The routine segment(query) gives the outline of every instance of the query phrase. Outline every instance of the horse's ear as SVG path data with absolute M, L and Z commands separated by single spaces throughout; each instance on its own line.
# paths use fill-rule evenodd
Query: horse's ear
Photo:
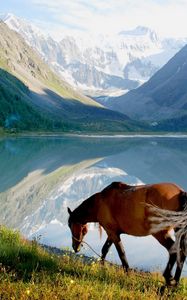
M 70 216 L 72 213 L 72 212 L 70 208 L 68 207 L 67 209 Z

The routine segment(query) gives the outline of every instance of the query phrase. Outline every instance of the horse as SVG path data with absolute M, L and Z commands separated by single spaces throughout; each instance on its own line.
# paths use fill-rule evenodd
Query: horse
M 151 234 L 162 246 L 166 248 L 169 254 L 169 259 L 165 269 L 163 275 L 168 286 L 176 286 L 179 282 L 185 257 L 183 257 L 183 263 L 177 264 L 176 272 L 174 278 L 172 275 L 172 270 L 177 260 L 177 255 L 176 251 L 170 251 L 173 249 L 175 242 L 172 237 L 171 230 L 178 231 L 172 222 L 153 232 L 153 223 L 151 218 L 154 218 L 154 211 L 148 206 L 156 207 L 162 210 L 166 210 L 172 212 L 182 212 L 186 206 L 187 200 L 187 194 L 182 188 L 172 183 L 162 183 L 143 185 L 132 186 L 121 182 L 113 182 L 101 191 L 93 195 L 84 201 L 73 211 L 68 207 L 68 211 L 69 215 L 68 224 L 72 234 L 72 246 L 75 252 L 80 251 L 81 245 L 84 237 L 88 231 L 88 223 L 93 222 L 98 223 L 107 232 L 107 238 L 101 250 L 101 258 L 103 262 L 112 244 L 114 244 L 118 253 L 123 268 L 126 273 L 130 269 L 121 240 L 120 235 L 125 234 L 136 236 L 146 236 Z M 155 217 L 159 215 L 155 212 Z

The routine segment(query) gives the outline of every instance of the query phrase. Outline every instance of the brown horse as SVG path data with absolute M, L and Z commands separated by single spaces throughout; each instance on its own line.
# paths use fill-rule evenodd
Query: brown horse
M 110 246 L 114 243 L 122 263 L 123 268 L 127 271 L 129 267 L 123 246 L 119 235 L 123 233 L 136 236 L 146 236 L 151 234 L 157 239 L 159 243 L 167 249 L 169 253 L 169 260 L 163 274 L 168 285 L 176 285 L 179 281 L 183 265 L 184 264 L 177 265 L 175 276 L 172 277 L 171 272 L 177 258 L 176 252 L 171 251 L 174 244 L 170 231 L 173 227 L 175 231 L 177 229 L 173 226 L 166 226 L 157 232 L 153 233 L 151 231 L 150 216 L 154 217 L 154 213 L 150 211 L 148 205 L 153 205 L 162 209 L 176 212 L 184 210 L 185 205 L 187 201 L 186 193 L 181 188 L 174 184 L 170 183 L 162 183 L 149 185 L 133 186 L 118 182 L 114 182 L 102 191 L 93 195 L 76 208 L 73 212 L 68 208 L 69 216 L 68 223 L 72 233 L 72 245 L 75 252 L 78 252 L 84 237 L 88 230 L 87 223 L 92 222 L 98 222 L 105 230 L 108 236 L 106 241 L 102 249 L 102 260 L 104 260 L 109 250 Z

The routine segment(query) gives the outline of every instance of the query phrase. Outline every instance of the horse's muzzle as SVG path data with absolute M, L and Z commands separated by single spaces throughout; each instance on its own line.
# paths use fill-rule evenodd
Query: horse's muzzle
M 74 252 L 77 253 L 81 250 L 79 248 L 75 249 L 74 247 Z
M 72 246 L 74 251 L 76 252 L 74 253 L 76 253 L 80 252 L 82 245 L 80 244 L 81 245 L 76 246 L 78 245 L 74 245 Z

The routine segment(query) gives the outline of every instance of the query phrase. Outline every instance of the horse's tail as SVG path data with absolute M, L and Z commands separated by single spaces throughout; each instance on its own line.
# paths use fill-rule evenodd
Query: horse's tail
M 180 207 L 180 211 L 173 211 L 162 209 L 152 205 L 147 205 L 149 210 L 150 214 L 149 220 L 151 229 L 151 233 L 155 233 L 159 231 L 163 230 L 167 228 L 174 228 L 175 232 L 175 244 L 173 248 L 173 250 L 178 253 L 177 254 L 178 260 L 182 249 L 183 253 L 187 256 L 187 193 L 183 191 L 182 190 L 179 196 Z
M 183 191 L 181 191 L 179 195 L 179 211 L 174 211 L 163 209 L 153 205 L 149 204 L 146 205 L 150 214 L 149 220 L 151 228 L 151 233 L 155 232 L 155 233 L 166 228 L 172 227 L 175 228 L 179 228 L 177 229 L 183 228 L 187 226 L 187 193 Z

